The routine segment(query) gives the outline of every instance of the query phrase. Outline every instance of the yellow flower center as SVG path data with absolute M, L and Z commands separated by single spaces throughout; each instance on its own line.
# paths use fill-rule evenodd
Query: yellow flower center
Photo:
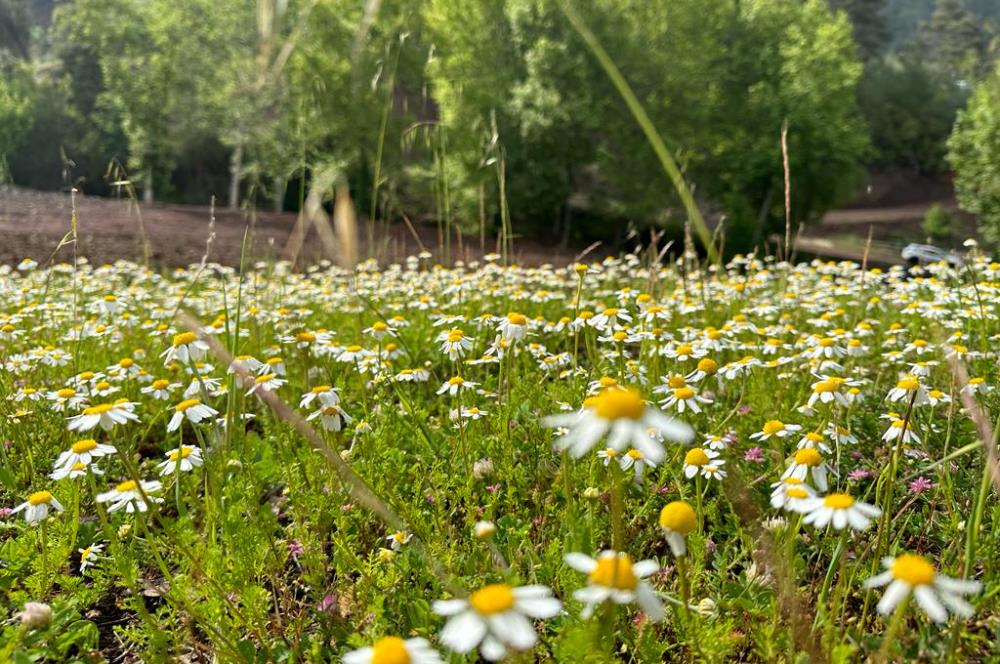
M 677 533 L 686 536 L 696 528 L 697 524 L 696 513 L 690 504 L 684 501 L 674 501 L 665 506 L 661 511 L 659 518 L 660 527 Z
M 907 583 L 912 586 L 929 585 L 933 583 L 936 573 L 932 564 L 922 556 L 911 554 L 903 554 L 895 559 L 891 568 L 891 572 L 894 577 Z
M 685 377 L 679 374 L 674 374 L 669 377 L 668 382 L 668 386 L 673 389 L 683 388 L 686 384 Z
M 800 487 L 796 486 L 795 487 L 787 488 L 785 491 L 785 495 L 790 498 L 803 499 L 809 497 L 809 493 L 804 489 Z
M 834 509 L 848 509 L 853 505 L 855 501 L 850 495 L 843 493 L 833 493 L 824 497 L 824 506 Z
M 637 390 L 629 389 L 607 388 L 591 400 L 590 405 L 599 417 L 606 420 L 627 419 L 636 420 L 640 419 L 645 411 L 646 404 Z
M 59 390 L 56 394 L 59 398 L 67 399 L 72 397 L 76 395 L 76 390 L 69 388 L 64 388 Z
M 685 465 L 697 466 L 699 467 L 709 463 L 710 459 L 706 452 L 701 448 L 693 448 L 686 453 L 684 461 Z
M 194 333 L 189 331 L 174 335 L 172 343 L 174 347 L 182 345 L 190 344 L 197 340 L 197 335 Z
M 320 385 L 311 389 L 312 394 L 320 394 L 326 392 L 330 390 L 330 385 Z
M 821 347 L 830 347 L 835 345 L 835 340 L 831 338 L 827 337 L 820 340 L 818 345 Z
M 810 432 L 806 434 L 805 438 L 809 440 L 814 443 L 818 443 L 823 441 L 823 436 L 814 432 Z
M 95 374 L 90 371 L 85 371 L 80 373 L 78 377 L 81 380 L 88 381 L 93 378 Z
M 448 382 L 449 385 L 458 386 L 464 384 L 464 379 L 460 376 L 455 376 L 450 378 Z
M 84 415 L 104 414 L 110 411 L 114 408 L 114 404 L 99 404 L 84 409 L 83 412 Z
M 152 384 L 153 389 L 158 390 L 162 390 L 169 386 L 169 381 L 165 379 L 156 379 Z
M 919 379 L 912 375 L 906 376 L 897 383 L 897 388 L 909 391 L 917 389 L 919 386 Z
M 92 439 L 83 439 L 76 442 L 71 445 L 71 451 L 76 454 L 80 454 L 88 452 L 95 449 L 98 445 L 96 441 Z
M 362 346 L 358 345 L 350 345 L 352 346 L 348 346 L 346 350 L 351 353 L 357 353 L 361 351 L 362 350 Z
M 490 615 L 505 612 L 513 607 L 515 601 L 512 587 L 503 583 L 486 585 L 472 594 L 469 600 L 471 606 L 481 615 Z
M 823 461 L 822 455 L 815 448 L 804 448 L 796 451 L 794 458 L 794 462 L 799 465 L 814 466 L 820 465 Z
M 626 341 L 628 337 L 628 333 L 623 331 L 616 331 L 611 337 L 617 342 L 622 342 Z
M 772 435 L 784 430 L 785 426 L 784 423 L 778 420 L 768 420 L 764 425 L 762 431 L 768 435 Z
M 616 316 L 619 312 L 619 308 L 608 308 L 603 311 L 603 315 L 608 317 L 612 317 Z
M 400 637 L 385 637 L 373 643 L 373 652 L 370 660 L 370 664 L 410 664 L 411 659 L 404 642 Z
M 611 377 L 606 376 L 602 376 L 598 381 L 601 387 L 605 388 L 617 385 L 618 381 Z
M 134 480 L 127 480 L 122 482 L 115 487 L 115 491 L 119 493 L 123 493 L 136 490 L 137 485 Z
M 718 363 L 714 360 L 710 358 L 702 358 L 697 365 L 697 369 L 708 375 L 712 375 L 716 373 L 718 369 Z
M 519 313 L 512 312 L 507 314 L 507 319 L 509 323 L 515 325 L 522 326 L 527 324 L 527 318 L 523 315 Z
M 677 347 L 676 352 L 678 356 L 684 355 L 685 356 L 693 354 L 693 347 L 689 344 L 682 344 Z
M 316 341 L 316 336 L 314 333 L 307 331 L 301 332 L 296 335 L 296 340 L 299 342 L 311 343 Z
M 37 506 L 43 504 L 48 504 L 52 501 L 53 497 L 51 493 L 47 491 L 38 491 L 30 495 L 28 499 L 28 503 L 33 506 Z
M 272 380 L 276 378 L 276 374 L 272 373 L 268 373 L 270 374 L 265 374 L 255 378 L 255 383 L 260 384 L 265 383 Z
M 679 400 L 685 400 L 694 398 L 695 394 L 694 390 L 691 388 L 686 386 L 674 390 L 674 397 Z
M 179 459 L 183 459 L 186 458 L 192 454 L 194 448 L 190 446 L 181 446 L 180 450 L 175 450 L 170 453 L 168 458 L 171 462 L 175 462 Z
M 627 456 L 628 456 L 634 460 L 639 461 L 644 459 L 644 454 L 639 450 L 635 449 L 631 449 L 627 452 Z
M 625 554 L 616 554 L 598 559 L 596 568 L 588 576 L 589 583 L 619 590 L 634 590 L 638 584 L 638 580 L 633 571 L 631 558 Z
M 111 387 L 110 383 L 106 381 L 100 381 L 94 386 L 98 390 L 105 390 Z
M 839 382 L 834 380 L 826 379 L 815 384 L 814 388 L 814 392 L 819 393 L 829 393 L 837 390 Z
M 124 358 L 119 362 L 119 366 L 123 368 L 129 368 L 134 365 L 134 361 L 130 358 Z
M 175 407 L 175 412 L 184 412 L 189 409 L 201 403 L 199 399 L 189 399 L 178 403 Z

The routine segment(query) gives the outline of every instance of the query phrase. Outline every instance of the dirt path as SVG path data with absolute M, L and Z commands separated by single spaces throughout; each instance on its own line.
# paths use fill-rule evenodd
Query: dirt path
M 71 243 L 59 248 L 60 241 L 70 232 L 73 203 L 68 194 L 1 187 L 0 192 L 0 263 L 15 264 L 27 256 L 44 264 L 52 257 L 57 262 L 71 260 L 75 249 Z M 77 196 L 75 202 L 78 224 L 77 253 L 95 263 L 142 259 L 143 247 L 139 216 L 131 201 Z M 150 249 L 150 264 L 157 266 L 183 266 L 200 261 L 205 253 L 212 211 L 209 207 L 154 204 L 140 207 L 142 222 Z M 252 259 L 287 258 L 286 245 L 298 216 L 292 213 L 255 212 L 252 216 L 246 212 L 215 209 L 215 236 L 209 260 L 229 265 L 238 265 L 244 233 L 249 224 L 252 234 Z M 378 231 L 377 253 L 386 261 L 399 261 L 426 248 L 433 252 L 439 245 L 435 227 L 397 224 Z M 515 246 L 515 259 L 523 264 L 558 263 L 571 261 L 575 253 L 571 250 L 561 252 L 538 243 L 518 242 Z M 311 264 L 325 255 L 314 230 L 310 230 L 303 245 L 301 260 Z M 453 256 L 469 260 L 480 256 L 478 244 L 456 238 L 452 245 Z M 360 253 L 367 256 L 362 227 Z M 488 240 L 486 252 L 493 248 Z

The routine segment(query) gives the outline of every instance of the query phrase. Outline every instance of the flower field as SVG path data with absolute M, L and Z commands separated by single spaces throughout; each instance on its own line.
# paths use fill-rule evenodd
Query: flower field
M 934 265 L 918 274 L 819 261 L 799 264 L 740 257 L 719 268 L 688 260 L 661 265 L 644 254 L 568 266 L 504 267 L 498 257 L 445 269 L 420 256 L 383 269 L 367 262 L 350 271 L 325 264 L 299 273 L 278 262 L 237 269 L 207 263 L 161 274 L 131 263 L 0 267 L 0 604 L 0 661 L 344 662 L 354 664 L 463 662 L 860 661 L 984 661 L 996 656 L 1000 477 L 995 432 L 1000 265 L 975 256 L 961 269 Z

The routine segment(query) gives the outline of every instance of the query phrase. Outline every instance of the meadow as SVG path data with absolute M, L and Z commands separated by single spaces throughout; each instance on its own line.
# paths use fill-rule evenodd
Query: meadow
M 500 659 L 514 662 L 807 661 L 984 661 L 997 657 L 998 462 L 995 432 L 1000 265 L 974 253 L 964 267 L 869 269 L 857 264 L 737 257 L 724 265 L 706 264 L 690 253 L 668 261 L 646 251 L 587 263 L 519 268 L 494 255 L 445 268 L 424 255 L 382 268 L 369 261 L 349 270 L 326 263 L 299 272 L 278 261 L 230 267 L 207 263 L 160 273 L 126 260 L 111 265 L 23 263 L 0 269 L 0 604 L 8 619 L 0 628 L 0 661 L 453 663 Z

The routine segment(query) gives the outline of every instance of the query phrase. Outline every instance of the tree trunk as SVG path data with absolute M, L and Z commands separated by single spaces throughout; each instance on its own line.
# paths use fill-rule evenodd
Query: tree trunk
M 243 157 L 243 148 L 242 144 L 238 144 L 234 149 L 231 156 L 230 169 L 231 176 L 229 189 L 228 202 L 228 208 L 235 211 L 239 205 L 239 194 Z
M 154 203 L 153 175 L 152 166 L 150 166 L 145 170 L 143 189 L 143 202 L 148 205 Z
M 280 176 L 275 176 L 273 180 L 273 185 L 274 189 L 273 196 L 273 206 L 274 212 L 279 213 L 283 211 L 283 207 L 287 184 L 285 178 Z

